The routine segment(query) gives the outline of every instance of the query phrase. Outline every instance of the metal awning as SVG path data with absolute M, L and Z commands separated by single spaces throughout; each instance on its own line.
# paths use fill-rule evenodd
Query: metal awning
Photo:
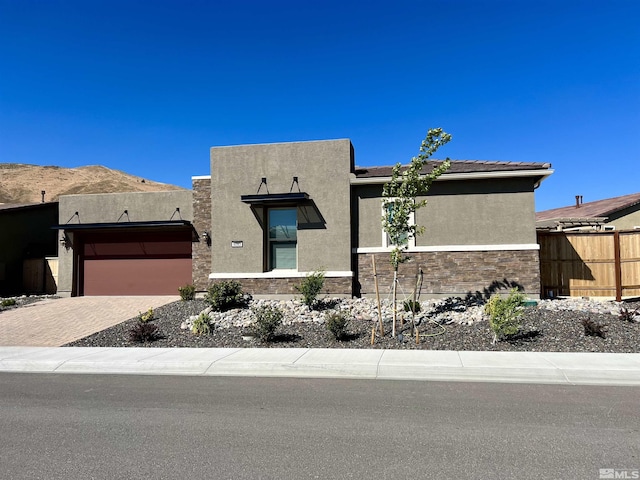
M 310 199 L 309 195 L 305 192 L 293 192 L 289 193 L 267 194 L 241 195 L 241 201 L 252 206 L 273 205 L 295 205 L 305 203 Z
M 97 223 L 84 223 L 62 224 L 51 227 L 52 229 L 70 231 L 95 230 L 131 229 L 164 228 L 178 228 L 191 227 L 192 225 L 190 221 L 184 220 L 177 220 L 173 221 L 150 221 Z

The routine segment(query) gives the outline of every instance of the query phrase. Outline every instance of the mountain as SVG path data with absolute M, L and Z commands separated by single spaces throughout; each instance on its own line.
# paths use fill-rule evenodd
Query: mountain
M 68 168 L 53 166 L 40 166 L 24 164 L 0 163 L 0 203 L 37 203 L 42 201 L 41 191 L 45 191 L 45 201 L 57 201 L 60 195 L 129 192 L 142 192 L 176 190 L 182 190 L 182 187 L 160 183 L 101 166 L 87 166 L 75 168 Z

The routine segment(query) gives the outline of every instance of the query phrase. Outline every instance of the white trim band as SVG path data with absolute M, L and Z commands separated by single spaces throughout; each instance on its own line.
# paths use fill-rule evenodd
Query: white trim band
M 407 253 L 434 252 L 455 252 L 478 251 L 515 251 L 540 250 L 539 244 L 499 244 L 497 245 L 451 245 L 429 246 L 417 246 L 404 251 Z M 353 249 L 353 253 L 391 253 L 392 247 L 362 247 Z
M 251 272 L 240 273 L 236 272 L 220 273 L 209 273 L 209 279 L 266 279 L 289 278 L 303 278 L 315 272 L 302 272 L 294 270 L 273 270 L 275 271 L 251 273 Z M 323 273 L 326 279 L 327 278 L 353 277 L 353 271 L 327 271 Z

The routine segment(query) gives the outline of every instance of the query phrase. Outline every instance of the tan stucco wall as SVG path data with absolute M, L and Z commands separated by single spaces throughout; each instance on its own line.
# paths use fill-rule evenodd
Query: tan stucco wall
M 61 196 L 59 200 L 59 225 L 68 223 L 77 224 L 102 223 L 156 221 L 167 221 L 171 219 L 192 221 L 193 217 L 192 194 L 191 190 L 177 190 L 179 191 L 122 193 L 105 194 L 73 195 Z M 58 293 L 62 295 L 70 295 L 72 291 L 73 273 L 73 248 L 67 249 L 59 244 L 58 249 L 59 262 Z M 176 208 L 180 208 L 180 215 L 176 213 Z M 69 235 L 73 244 L 73 233 Z M 128 216 L 123 214 L 124 210 L 128 211 Z
M 265 255 L 263 227 L 265 213 L 261 207 L 251 207 L 240 200 L 240 196 L 256 194 L 262 178 L 266 176 L 268 191 L 273 194 L 290 192 L 293 177 L 297 175 L 300 190 L 307 193 L 324 220 L 324 224 L 313 217 L 313 209 L 309 207 L 298 207 L 298 272 L 308 272 L 319 269 L 330 271 L 351 271 L 350 176 L 353 159 L 353 151 L 349 139 L 339 140 L 219 147 L 211 148 L 212 232 L 212 273 L 262 273 L 265 269 Z M 243 248 L 231 248 L 231 241 L 243 241 Z M 267 193 L 264 184 L 259 193 Z M 294 185 L 293 191 L 298 192 L 298 185 Z
M 614 215 L 612 215 L 606 225 L 611 225 L 615 226 L 616 230 L 633 229 L 638 226 L 640 226 L 640 204 L 635 206 L 621 211 Z
M 427 199 L 427 205 L 416 212 L 416 223 L 426 227 L 424 235 L 417 237 L 416 246 L 470 245 L 536 244 L 533 180 L 523 179 L 492 179 L 494 180 L 440 181 L 434 184 Z M 382 185 L 359 185 L 354 187 L 355 196 L 358 207 L 358 247 L 382 247 L 381 206 Z

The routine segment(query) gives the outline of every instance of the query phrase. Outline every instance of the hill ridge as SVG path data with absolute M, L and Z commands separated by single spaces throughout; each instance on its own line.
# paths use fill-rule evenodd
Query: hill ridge
M 51 165 L 45 166 L 15 163 L 0 163 L 0 203 L 12 204 L 31 203 L 38 203 L 42 201 L 42 191 L 45 191 L 45 201 L 57 201 L 61 195 L 74 194 L 119 193 L 128 192 L 146 192 L 176 190 L 185 190 L 179 186 L 153 181 L 149 179 L 129 174 L 120 170 L 111 169 L 102 165 L 88 165 L 70 168 Z

